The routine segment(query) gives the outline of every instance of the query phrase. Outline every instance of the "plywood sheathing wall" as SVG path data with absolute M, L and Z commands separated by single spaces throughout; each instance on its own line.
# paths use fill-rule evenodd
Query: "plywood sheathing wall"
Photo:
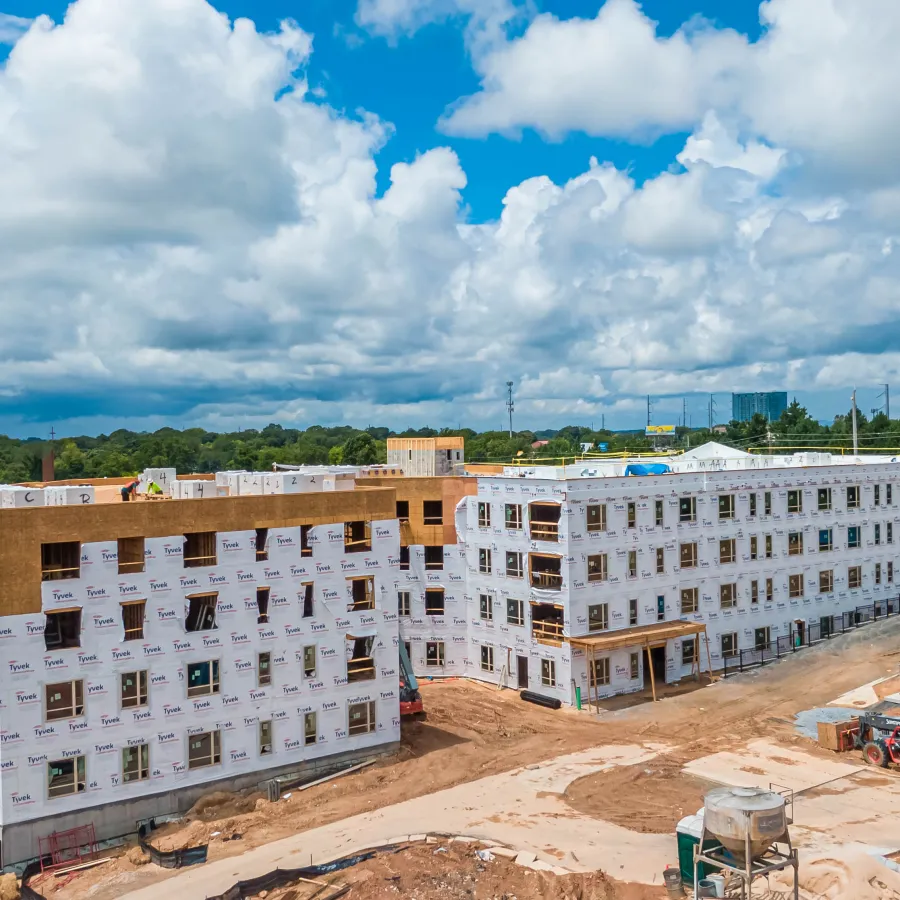
M 455 510 L 460 498 L 477 495 L 477 479 L 455 476 L 436 476 L 432 477 L 374 477 L 358 479 L 357 484 L 395 488 L 397 500 L 409 501 L 410 519 L 409 524 L 403 524 L 401 530 L 401 545 L 406 546 L 456 545 Z M 424 525 L 423 504 L 424 500 L 443 500 L 443 526 Z
M 349 521 L 394 519 L 396 515 L 396 493 L 392 485 L 352 491 L 219 498 L 0 510 L 0 616 L 41 613 L 41 543 L 68 541 L 92 542 L 113 540 L 123 537 L 163 537 L 193 532 L 289 527 L 304 524 L 317 525 Z

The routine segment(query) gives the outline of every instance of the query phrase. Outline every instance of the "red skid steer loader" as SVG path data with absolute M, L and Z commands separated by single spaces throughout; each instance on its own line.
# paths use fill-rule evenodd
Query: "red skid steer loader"
M 854 745 L 862 751 L 863 758 L 868 764 L 887 768 L 891 763 L 900 766 L 900 718 L 884 716 L 871 713 L 864 713 L 859 716 L 858 731 L 854 736 Z

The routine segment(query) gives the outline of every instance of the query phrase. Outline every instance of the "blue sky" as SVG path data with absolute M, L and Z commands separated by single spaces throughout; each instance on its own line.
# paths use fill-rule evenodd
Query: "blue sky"
M 328 104 L 351 113 L 360 107 L 377 113 L 395 126 L 396 132 L 378 156 L 380 189 L 386 188 L 392 163 L 413 160 L 416 155 L 436 146 L 449 145 L 457 152 L 470 181 L 463 195 L 475 222 L 497 217 L 508 186 L 537 174 L 546 174 L 559 183 L 580 173 L 591 156 L 615 163 L 618 168 L 630 170 L 639 182 L 666 169 L 688 135 L 683 132 L 665 135 L 648 145 L 570 134 L 552 143 L 527 130 L 518 141 L 495 135 L 477 139 L 457 138 L 439 133 L 435 127 L 447 104 L 476 91 L 479 84 L 467 54 L 462 29 L 442 22 L 427 26 L 411 38 L 400 37 L 395 43 L 367 36 L 354 24 L 355 0 L 241 0 L 234 2 L 217 1 L 214 6 L 232 18 L 248 17 L 261 29 L 274 30 L 282 19 L 291 18 L 314 35 L 314 52 L 309 69 L 310 84 L 323 88 Z M 756 38 L 760 33 L 758 2 L 748 0 L 644 0 L 644 13 L 659 23 L 659 33 L 670 34 L 697 15 Z M 10 14 L 31 18 L 43 13 L 60 22 L 68 5 L 64 0 L 5 0 L 1 8 Z M 537 9 L 563 19 L 594 16 L 602 4 L 594 0 L 537 0 Z
M 79 0 L 68 13 L 60 0 L 8 0 L 0 5 L 0 35 L 13 34 L 0 56 L 0 109 L 10 124 L 0 136 L 0 189 L 8 201 L 0 221 L 0 305 L 10 326 L 0 342 L 0 428 L 14 434 L 95 431 L 117 427 L 351 424 L 496 426 L 502 418 L 504 381 L 515 380 L 520 426 L 538 428 L 585 421 L 626 428 L 644 423 L 647 393 L 654 396 L 654 421 L 674 421 L 686 395 L 693 420 L 703 420 L 710 391 L 725 419 L 730 390 L 786 389 L 822 420 L 844 411 L 853 385 L 866 412 L 900 367 L 894 348 L 900 279 L 893 247 L 900 238 L 899 94 L 893 48 L 900 39 L 900 6 L 856 11 L 814 0 L 644 0 L 396 0 L 217 1 L 231 21 L 248 16 L 255 32 L 225 29 L 204 0 Z M 56 24 L 47 30 L 27 23 L 43 12 Z M 306 85 L 291 83 L 294 66 Z

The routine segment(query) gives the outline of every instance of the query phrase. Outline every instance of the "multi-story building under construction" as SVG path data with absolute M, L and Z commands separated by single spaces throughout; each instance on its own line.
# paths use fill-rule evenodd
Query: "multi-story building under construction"
M 898 463 L 883 457 L 754 456 L 709 445 L 687 454 L 647 461 L 588 459 L 573 465 L 470 466 L 466 476 L 406 477 L 388 467 L 367 471 L 311 469 L 287 473 L 222 473 L 214 482 L 151 474 L 175 499 L 90 504 L 91 489 L 14 489 L 0 511 L 0 667 L 0 783 L 3 863 L 36 856 L 38 837 L 91 820 L 100 838 L 128 833 L 138 820 L 186 809 L 203 791 L 254 786 L 278 775 L 322 771 L 389 749 L 399 740 L 398 645 L 403 640 L 418 675 L 469 677 L 582 705 L 721 668 L 741 652 L 831 631 L 840 617 L 866 604 L 884 612 L 897 611 Z

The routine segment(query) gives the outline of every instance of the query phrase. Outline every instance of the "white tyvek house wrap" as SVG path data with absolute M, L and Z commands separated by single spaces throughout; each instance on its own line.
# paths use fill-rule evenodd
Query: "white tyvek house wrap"
M 467 618 L 465 557 L 458 545 L 444 545 L 443 570 L 425 570 L 424 547 L 414 544 L 409 549 L 410 564 L 408 570 L 396 569 L 396 592 L 409 592 L 411 616 L 401 618 L 400 627 L 403 640 L 409 643 L 410 658 L 415 672 L 420 676 L 463 676 L 471 673 L 467 642 Z M 444 616 L 429 616 L 425 614 L 426 588 L 440 588 L 444 590 L 445 612 Z M 444 666 L 428 666 L 426 657 L 428 642 L 444 642 Z M 398 601 L 395 593 L 395 610 Z
M 516 687 L 520 684 L 530 690 L 571 703 L 573 699 L 571 680 L 571 652 L 567 643 L 559 646 L 539 642 L 532 637 L 530 607 L 532 602 L 560 605 L 564 608 L 565 634 L 569 635 L 568 602 L 572 574 L 565 554 L 566 540 L 564 528 L 565 482 L 527 482 L 523 479 L 479 480 L 478 496 L 464 498 L 460 505 L 465 525 L 460 534 L 465 536 L 470 601 L 469 608 L 469 637 L 473 676 L 491 682 Z M 536 499 L 561 503 L 560 542 L 528 541 L 528 503 Z M 528 570 L 528 553 L 532 551 L 561 556 L 562 583 L 560 590 L 543 590 L 531 587 Z M 504 508 L 506 503 L 521 504 L 525 521 L 522 530 L 505 529 Z M 506 572 L 506 552 L 522 553 L 523 577 L 508 576 Z M 523 602 L 524 625 L 509 624 L 507 611 L 510 600 Z M 478 527 L 478 502 L 491 503 L 490 528 Z M 479 566 L 479 548 L 491 549 L 491 573 L 482 573 Z M 482 646 L 493 647 L 494 672 L 482 669 Z M 542 659 L 554 662 L 552 682 L 542 678 Z M 482 617 L 481 595 L 490 598 L 492 617 Z
M 477 496 L 464 498 L 456 509 L 457 532 L 465 557 L 468 654 L 467 675 L 497 683 L 504 663 L 510 666 L 503 683 L 516 687 L 519 657 L 528 656 L 528 685 L 532 690 L 572 702 L 574 684 L 587 696 L 587 661 L 581 651 L 536 642 L 532 638 L 528 604 L 533 600 L 563 604 L 566 635 L 588 634 L 588 606 L 608 603 L 610 631 L 631 626 L 630 601 L 636 601 L 638 626 L 682 618 L 706 623 L 713 669 L 722 668 L 722 634 L 736 634 L 739 649 L 755 647 L 757 629 L 768 629 L 772 640 L 789 634 L 794 620 L 810 623 L 897 594 L 900 575 L 900 487 L 896 482 L 888 505 L 884 485 L 900 473 L 898 464 L 883 463 L 866 465 L 742 470 L 660 476 L 552 479 L 499 477 L 479 477 Z M 643 689 L 646 658 L 638 651 L 637 678 L 632 677 L 631 656 L 637 647 L 596 654 L 609 659 L 610 683 L 599 687 L 600 697 Z M 558 543 L 530 540 L 527 504 L 536 500 L 562 502 Z M 527 554 L 531 551 L 561 555 L 563 580 L 560 591 L 536 590 L 528 581 Z M 666 642 L 666 681 L 677 681 L 693 669 L 682 661 L 682 639 Z M 607 554 L 608 581 L 587 582 L 587 556 Z M 587 505 L 607 506 L 607 531 L 587 532 Z M 522 552 L 526 578 L 510 578 L 504 572 L 506 551 Z M 504 504 L 521 504 L 524 528 L 510 531 L 504 527 Z M 525 626 L 509 625 L 506 606 L 509 598 L 525 600 Z M 718 494 L 735 494 L 735 518 L 718 521 Z M 697 542 L 698 566 L 680 569 L 680 544 Z M 696 497 L 696 523 L 679 522 L 679 499 Z M 681 590 L 697 587 L 698 611 L 681 615 Z M 719 564 L 719 541 L 736 540 L 737 562 Z M 556 687 L 541 684 L 540 659 L 556 661 Z M 736 584 L 737 605 L 730 609 L 720 607 L 720 585 Z M 832 510 L 819 512 L 816 504 L 819 486 L 832 487 Z M 803 512 L 787 513 L 787 490 L 802 490 Z M 803 532 L 804 555 L 788 555 L 788 533 Z M 494 646 L 494 673 L 481 670 L 481 645 Z M 818 553 L 819 530 L 831 528 L 835 550 Z M 847 509 L 845 487 L 860 485 L 860 510 Z M 819 571 L 833 569 L 834 592 L 819 593 Z M 789 575 L 803 573 L 804 596 L 789 597 Z M 478 527 L 478 502 L 491 503 L 491 528 Z M 492 549 L 492 573 L 479 572 L 479 547 Z M 859 550 L 848 547 L 847 526 L 861 527 L 863 538 Z M 848 566 L 862 566 L 862 588 L 848 588 Z M 627 528 L 627 503 L 635 502 L 638 527 Z M 434 622 L 428 639 L 439 640 L 442 633 L 459 639 L 456 626 L 439 633 Z M 637 575 L 632 579 L 627 572 L 628 551 L 636 551 Z M 492 618 L 482 616 L 479 597 L 491 596 Z M 655 525 L 655 501 L 663 501 L 663 527 Z M 656 548 L 664 548 L 664 572 L 656 573 Z M 750 535 L 758 537 L 759 559 L 750 559 Z M 402 621 L 402 636 L 415 634 L 421 626 Z M 764 492 L 772 493 L 772 514 L 764 516 Z M 758 494 L 758 515 L 750 516 L 750 492 Z M 708 669 L 706 645 L 698 645 L 702 670 Z M 765 558 L 765 537 L 772 535 L 773 557 Z M 766 579 L 773 579 L 773 601 L 765 600 Z M 759 602 L 751 603 L 751 581 L 758 583 Z M 881 483 L 879 507 L 874 505 L 874 484 Z M 887 563 L 893 564 L 894 583 L 887 582 Z M 875 584 L 876 565 L 881 565 L 881 584 Z M 892 544 L 887 543 L 887 523 L 892 525 Z M 880 544 L 875 545 L 875 524 L 880 526 Z M 417 675 L 429 672 L 415 660 Z
M 400 544 L 397 521 L 372 522 L 372 551 L 345 554 L 342 525 L 314 527 L 310 534 L 313 557 L 300 556 L 300 527 L 269 530 L 267 562 L 256 562 L 254 530 L 218 534 L 217 566 L 185 570 L 182 559 L 183 535 L 146 540 L 146 573 L 119 576 L 116 541 L 83 544 L 81 578 L 41 585 L 44 610 L 82 607 L 82 647 L 49 652 L 44 648 L 44 615 L 5 617 L 0 628 L 0 780 L 3 825 L 256 771 L 263 780 L 266 769 L 399 740 L 395 569 Z M 85 716 L 47 723 L 44 714 L 44 684 L 84 678 Z M 47 762 L 81 754 L 86 758 L 86 792 L 47 800 Z M 346 660 L 352 644 L 347 635 L 374 634 L 375 679 L 347 684 Z M 185 633 L 186 596 L 204 591 L 218 591 L 216 630 Z M 189 734 L 220 729 L 222 764 L 191 770 L 187 768 Z M 221 693 L 187 699 L 186 663 L 219 659 Z M 119 675 L 143 669 L 149 671 L 149 704 L 145 708 L 121 709 Z M 149 744 L 151 779 L 124 784 L 121 778 L 123 748 L 139 741 Z M 144 640 L 124 641 L 120 601 L 146 598 Z M 348 737 L 348 705 L 369 700 L 376 702 L 377 732 Z M 375 611 L 348 611 L 349 576 L 374 575 Z M 269 623 L 257 624 L 256 586 L 270 586 Z M 271 686 L 257 685 L 257 653 L 272 652 Z M 260 756 L 258 720 L 273 721 L 273 753 Z M 303 713 L 317 712 L 318 743 L 303 745 Z M 314 582 L 314 616 L 302 618 L 302 584 Z M 316 673 L 308 679 L 303 671 L 303 647 L 316 645 Z

